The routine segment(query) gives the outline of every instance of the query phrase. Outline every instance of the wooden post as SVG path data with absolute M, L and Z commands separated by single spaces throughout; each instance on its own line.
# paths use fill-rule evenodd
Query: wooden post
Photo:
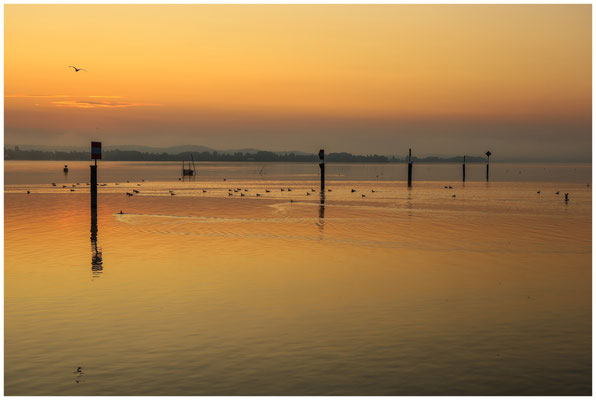
M 320 164 L 319 162 L 320 171 L 321 175 L 320 188 L 321 193 L 323 193 L 325 189 L 325 168 L 324 153 L 324 149 L 320 149 L 319 154 Z
M 464 155 L 462 168 L 463 168 L 462 172 L 463 172 L 462 178 L 462 182 L 465 182 L 466 180 L 466 166 L 465 162 L 466 156 Z
M 97 165 L 91 165 L 90 168 L 91 169 L 90 174 L 90 180 L 91 200 L 91 206 L 92 212 L 97 209 Z
M 97 209 L 97 160 L 102 158 L 101 155 L 101 142 L 91 142 L 91 158 L 95 160 L 94 165 L 90 165 L 90 182 L 91 202 L 91 206 L 92 212 Z
M 408 187 L 412 187 L 412 170 L 411 153 L 411 149 L 409 149 L 408 162 Z
M 490 157 L 492 153 L 489 151 L 488 151 L 485 153 L 487 157 L 486 174 L 486 180 L 488 183 L 489 179 L 489 163 Z

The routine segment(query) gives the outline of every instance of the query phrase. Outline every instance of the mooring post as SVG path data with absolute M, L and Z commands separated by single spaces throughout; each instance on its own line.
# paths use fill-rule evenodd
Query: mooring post
M 91 206 L 92 210 L 96 210 L 97 208 L 97 165 L 91 165 L 90 168 L 91 169 L 90 176 L 90 180 L 91 200 Z
M 320 149 L 319 154 L 320 163 L 319 163 L 321 179 L 320 184 L 320 189 L 321 193 L 323 193 L 325 189 L 325 168 L 324 153 L 324 149 Z
M 488 151 L 485 153 L 487 157 L 486 174 L 486 180 L 488 183 L 489 179 L 489 160 L 492 153 L 489 151 Z
M 97 159 L 101 159 L 101 142 L 91 142 L 91 157 L 94 161 L 94 165 L 90 165 L 90 182 L 91 202 L 91 206 L 92 212 L 97 209 Z
M 408 162 L 408 187 L 411 187 L 412 185 L 412 168 L 411 153 L 411 149 L 409 149 Z
M 463 174 L 462 177 L 462 181 L 465 182 L 466 180 L 466 163 L 465 165 L 466 160 L 466 156 L 464 154 L 463 158 L 463 162 L 462 166 L 463 170 L 462 169 Z

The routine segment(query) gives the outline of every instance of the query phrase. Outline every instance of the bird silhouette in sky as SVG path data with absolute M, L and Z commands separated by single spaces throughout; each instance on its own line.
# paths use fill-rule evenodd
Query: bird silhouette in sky
M 88 72 L 87 70 L 80 68 L 78 68 L 74 66 L 68 66 L 71 67 L 75 70 L 75 72 L 83 71 Z

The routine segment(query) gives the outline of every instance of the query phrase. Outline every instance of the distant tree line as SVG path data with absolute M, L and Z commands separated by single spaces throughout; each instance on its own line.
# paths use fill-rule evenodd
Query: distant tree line
M 195 161 L 228 161 L 283 162 L 318 162 L 318 156 L 314 154 L 279 153 L 267 151 L 259 151 L 255 153 L 242 152 L 228 153 L 216 152 L 184 152 L 176 154 L 160 153 L 149 153 L 137 151 L 108 150 L 103 152 L 102 159 L 106 161 L 189 161 L 193 157 Z M 20 150 L 18 146 L 13 149 L 4 147 L 4 160 L 40 160 L 81 161 L 90 160 L 90 153 L 85 151 L 56 151 Z M 405 158 L 401 159 L 394 156 L 388 156 L 372 154 L 368 155 L 355 155 L 344 152 L 330 153 L 324 157 L 327 162 L 379 163 L 400 162 L 406 162 Z M 425 163 L 442 162 L 463 162 L 463 157 L 452 157 L 448 158 L 432 157 L 419 158 L 412 156 L 412 161 Z M 483 157 L 467 157 L 466 161 L 471 162 L 485 161 Z

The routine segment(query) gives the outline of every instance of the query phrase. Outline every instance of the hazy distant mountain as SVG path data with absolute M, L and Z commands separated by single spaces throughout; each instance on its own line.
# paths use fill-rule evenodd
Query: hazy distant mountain
M 203 152 L 209 152 L 211 153 L 215 151 L 222 154 L 227 154 L 242 153 L 255 154 L 261 151 L 260 149 L 248 148 L 224 150 L 214 149 L 206 146 L 198 145 L 181 145 L 169 147 L 158 147 L 139 145 L 109 145 L 103 147 L 103 150 L 140 151 L 138 152 L 160 154 L 164 153 L 169 154 L 176 154 L 192 152 L 202 153 Z M 56 151 L 75 152 L 91 151 L 89 147 L 75 146 L 60 146 L 38 145 L 18 145 L 6 144 L 5 147 L 10 148 L 14 148 L 18 146 L 20 150 Z M 278 154 L 312 155 L 316 153 L 310 153 L 299 151 L 273 151 L 273 153 Z
M 261 153 L 268 153 L 280 156 L 284 159 L 289 160 L 293 159 L 291 155 L 298 157 L 315 157 L 316 153 L 312 153 L 300 151 L 267 151 L 251 148 L 247 148 L 224 150 L 219 150 L 200 145 L 183 145 L 168 147 L 157 147 L 138 145 L 113 145 L 104 147 L 104 152 L 118 150 L 125 152 L 139 152 L 147 154 L 148 159 L 175 159 L 175 155 L 185 154 L 184 159 L 189 158 L 189 153 L 195 153 L 195 160 L 200 159 L 199 154 L 216 152 L 225 157 L 219 157 L 226 160 L 229 156 L 241 153 L 246 156 Z M 5 144 L 5 149 L 14 150 L 17 145 L 20 151 L 63 152 L 69 152 L 89 153 L 91 147 L 85 146 L 60 146 L 38 145 L 23 145 Z M 591 162 L 591 158 L 576 158 L 572 157 L 555 159 L 548 157 L 505 157 L 496 155 L 491 158 L 491 162 Z M 462 155 L 451 155 L 431 153 L 422 153 L 413 155 L 413 162 L 462 162 Z M 487 158 L 483 155 L 472 156 L 468 155 L 467 162 L 485 162 Z M 399 154 L 383 156 L 389 158 L 403 160 L 407 159 L 407 151 Z M 329 156 L 334 151 L 327 151 L 327 161 L 334 161 L 343 154 L 350 153 L 335 153 L 335 157 Z M 215 158 L 210 156 L 202 159 L 210 159 Z M 164 153 L 169 157 L 164 158 Z M 348 156 L 348 160 L 353 159 Z
M 205 146 L 197 145 L 185 145 L 175 146 L 164 148 L 147 146 L 137 145 L 114 145 L 110 146 L 105 146 L 106 150 L 136 151 L 147 153 L 155 153 L 159 154 L 163 153 L 170 154 L 178 154 L 184 152 L 212 152 L 217 150 Z

